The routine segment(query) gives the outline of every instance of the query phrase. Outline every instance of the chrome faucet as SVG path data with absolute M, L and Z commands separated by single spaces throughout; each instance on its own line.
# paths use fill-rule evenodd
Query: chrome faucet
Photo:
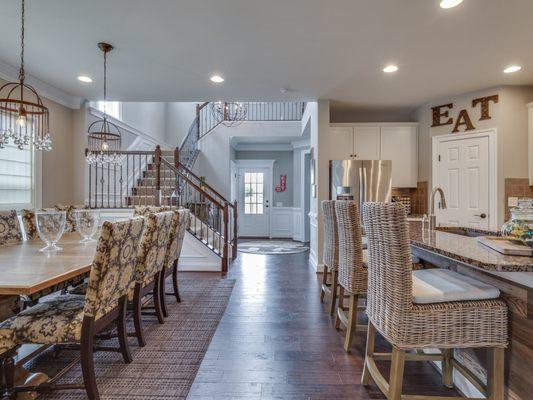
M 438 192 L 440 196 L 440 207 L 441 209 L 445 209 L 447 208 L 445 196 L 443 190 L 439 187 L 435 187 L 432 192 L 431 194 L 430 201 L 430 205 L 429 226 L 430 230 L 434 230 L 436 226 L 435 203 L 435 197 L 437 193 Z

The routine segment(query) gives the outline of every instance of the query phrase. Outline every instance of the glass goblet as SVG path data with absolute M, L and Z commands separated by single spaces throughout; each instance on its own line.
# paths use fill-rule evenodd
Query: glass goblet
M 99 226 L 100 214 L 98 210 L 83 209 L 81 210 L 75 210 L 74 212 L 77 232 L 84 238 L 80 240 L 80 243 L 87 243 L 95 241 L 94 236 Z
M 60 239 L 64 232 L 66 221 L 66 211 L 37 211 L 35 214 L 37 231 L 41 240 L 46 243 L 46 246 L 39 251 L 44 252 L 55 252 L 63 249 L 59 247 L 56 244 Z

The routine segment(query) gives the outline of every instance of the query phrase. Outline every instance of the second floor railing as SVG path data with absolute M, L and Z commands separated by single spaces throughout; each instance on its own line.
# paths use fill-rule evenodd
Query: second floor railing
M 245 111 L 243 121 L 297 121 L 301 120 L 304 113 L 306 102 L 239 102 Z M 219 125 L 230 121 L 225 113 L 217 113 L 213 109 L 217 103 L 211 102 L 206 102 L 197 106 L 197 117 L 196 121 L 198 126 L 198 138 L 203 137 Z M 218 103 L 220 107 L 225 109 L 227 103 Z

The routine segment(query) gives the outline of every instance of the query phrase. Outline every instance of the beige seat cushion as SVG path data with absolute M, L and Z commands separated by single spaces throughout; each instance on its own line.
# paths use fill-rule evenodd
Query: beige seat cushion
M 412 280 L 413 284 L 412 291 L 413 303 L 423 304 L 475 300 L 481 300 L 494 299 L 499 297 L 500 293 L 497 288 L 453 271 L 444 269 L 430 269 L 426 270 L 417 270 L 412 272 Z

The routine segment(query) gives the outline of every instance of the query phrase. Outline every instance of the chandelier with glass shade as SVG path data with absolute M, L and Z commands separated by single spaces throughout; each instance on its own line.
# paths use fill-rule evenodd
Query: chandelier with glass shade
M 36 149 L 48 151 L 52 150 L 52 143 L 49 128 L 49 110 L 44 104 L 36 90 L 30 85 L 26 83 L 24 59 L 25 41 L 25 0 L 21 0 L 21 45 L 19 74 L 17 82 L 9 82 L 0 87 L 0 148 L 4 148 L 11 141 L 17 148 L 21 150 L 33 143 Z
M 104 99 L 103 103 L 104 107 L 102 117 L 91 123 L 88 128 L 88 150 L 86 156 L 87 163 L 92 164 L 104 163 L 111 164 L 119 164 L 122 158 L 118 152 L 121 148 L 121 132 L 118 126 L 109 120 L 107 113 L 107 55 L 114 48 L 110 44 L 101 42 L 97 45 L 104 55 L 104 72 L 103 91 Z
M 218 101 L 211 103 L 211 110 L 212 114 L 216 121 L 221 123 L 226 126 L 230 127 L 240 125 L 246 118 L 248 109 L 245 103 L 241 102 L 226 102 Z

